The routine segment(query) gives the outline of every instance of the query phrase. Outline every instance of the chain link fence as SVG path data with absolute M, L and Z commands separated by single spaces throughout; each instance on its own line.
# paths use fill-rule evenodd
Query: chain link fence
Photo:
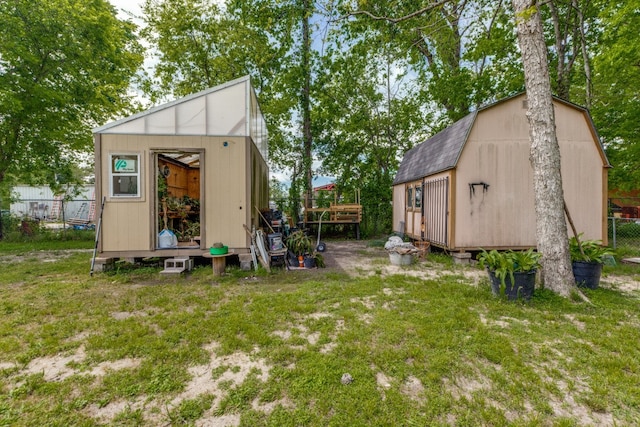
M 640 199 L 635 192 L 618 192 L 616 196 L 608 199 L 610 216 L 608 219 L 608 232 L 609 246 L 614 249 L 623 248 L 631 250 L 640 250 Z
M 640 218 L 630 218 L 608 217 L 608 232 L 609 246 L 614 249 L 625 248 L 640 250 Z

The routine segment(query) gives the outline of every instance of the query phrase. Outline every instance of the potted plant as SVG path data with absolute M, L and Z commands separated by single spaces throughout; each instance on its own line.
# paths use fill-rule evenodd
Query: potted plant
M 491 283 L 493 293 L 497 296 L 502 295 L 501 289 L 509 300 L 514 300 L 520 297 L 526 300 L 530 299 L 533 293 L 535 285 L 535 275 L 538 268 L 541 254 L 531 249 L 524 251 L 512 251 L 512 250 L 500 252 L 496 250 L 492 250 L 488 252 L 484 250 L 478 255 L 478 259 L 480 266 L 487 269 Z
M 613 254 L 608 248 L 603 246 L 601 241 L 593 240 L 580 240 L 581 233 L 578 238 L 574 237 L 570 238 L 569 243 L 569 247 L 572 263 L 573 273 L 578 286 L 594 289 L 598 288 L 600 280 L 603 265 L 605 258 Z
M 199 200 L 193 198 L 188 195 L 184 195 L 181 200 L 182 204 L 187 212 L 195 212 L 199 211 Z
M 304 267 L 305 256 L 310 255 L 313 250 L 313 244 L 309 236 L 306 235 L 301 229 L 292 233 L 287 237 L 286 242 L 288 249 L 293 252 L 298 259 L 299 263 L 299 267 Z
M 315 251 L 312 256 L 313 259 L 316 267 L 321 268 L 325 268 L 326 264 L 325 263 L 324 258 L 322 254 L 316 251 Z

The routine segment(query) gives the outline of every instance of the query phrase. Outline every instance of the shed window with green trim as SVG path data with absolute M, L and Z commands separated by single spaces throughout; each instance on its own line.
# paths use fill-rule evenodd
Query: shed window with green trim
M 111 197 L 126 197 L 131 198 L 136 197 L 140 197 L 140 154 L 110 154 L 110 166 L 109 170 L 110 178 L 110 193 Z

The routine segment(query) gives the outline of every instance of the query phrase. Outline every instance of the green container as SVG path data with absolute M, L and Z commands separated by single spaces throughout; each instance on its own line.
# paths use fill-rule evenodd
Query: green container
M 220 248 L 216 248 L 212 247 L 210 249 L 210 254 L 213 255 L 224 255 L 228 253 L 228 247 L 229 246 L 225 245 Z

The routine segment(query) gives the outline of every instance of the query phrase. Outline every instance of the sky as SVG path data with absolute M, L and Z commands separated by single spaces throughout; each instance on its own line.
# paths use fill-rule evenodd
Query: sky
M 110 0 L 110 3 L 118 10 L 120 18 L 128 18 L 128 15 L 122 13 L 121 11 L 123 10 L 134 13 L 134 14 L 139 15 L 141 12 L 140 3 L 142 2 L 135 0 Z
M 109 0 L 112 5 L 117 9 L 119 19 L 130 19 L 138 25 L 142 25 L 142 21 L 140 19 L 136 19 L 135 16 L 140 16 L 142 12 L 141 7 L 142 0 Z M 280 182 L 289 188 L 290 182 L 291 171 L 276 171 L 272 166 L 270 169 L 270 177 L 275 177 Z M 334 177 L 319 176 L 314 178 L 313 186 L 320 186 L 336 181 Z M 153 59 L 147 58 L 145 61 L 145 68 L 148 69 L 153 67 Z

